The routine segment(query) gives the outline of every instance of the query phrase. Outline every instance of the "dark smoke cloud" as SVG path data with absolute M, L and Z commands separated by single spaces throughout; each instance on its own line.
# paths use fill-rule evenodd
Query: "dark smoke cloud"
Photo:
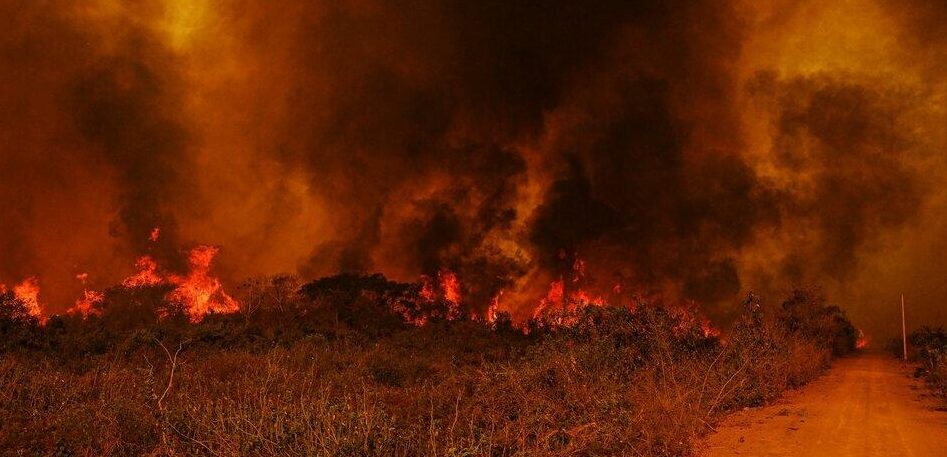
M 783 268 L 794 281 L 815 281 L 819 278 L 846 280 L 855 269 L 865 244 L 876 238 L 879 232 L 900 226 L 917 216 L 927 187 L 919 175 L 903 158 L 914 146 L 904 127 L 903 119 L 919 101 L 916 95 L 894 87 L 882 87 L 823 76 L 779 80 L 772 74 L 762 73 L 750 82 L 749 91 L 774 108 L 773 158 L 789 174 L 796 177 L 796 192 L 781 199 L 787 228 L 799 231 L 813 231 L 817 237 L 807 246 L 796 246 Z
M 682 279 L 693 299 L 719 298 L 740 288 L 726 251 L 743 246 L 755 226 L 770 216 L 759 208 L 766 200 L 751 170 L 736 156 L 737 150 L 713 151 L 693 147 L 701 134 L 692 124 L 709 118 L 721 128 L 736 129 L 736 118 L 727 97 L 734 83 L 724 67 L 737 56 L 739 33 L 728 9 L 703 3 L 603 2 L 595 5 L 486 2 L 453 4 L 416 2 L 409 7 L 376 5 L 367 12 L 359 8 L 319 10 L 321 27 L 303 27 L 291 42 L 301 67 L 293 117 L 302 136 L 286 157 L 308 167 L 319 193 L 341 197 L 335 214 L 352 224 L 351 239 L 334 240 L 317 249 L 309 265 L 325 265 L 324 259 L 337 259 L 339 266 L 390 270 L 393 256 L 398 270 L 431 275 L 441 268 L 461 269 L 464 278 L 474 274 L 465 262 L 486 270 L 517 271 L 535 267 L 562 270 L 589 245 L 621 253 L 641 280 Z M 513 149 L 518 144 L 538 141 L 558 128 L 565 144 L 552 144 L 537 152 L 554 179 L 535 214 L 517 214 L 516 198 L 527 167 Z M 527 265 L 494 249 L 485 241 L 496 231 L 511 232 L 515 219 L 529 225 L 517 238 L 528 242 L 537 265 Z M 706 99 L 708 92 L 717 104 L 709 113 L 689 112 L 688 99 Z M 575 119 L 567 126 L 549 125 L 550 115 Z M 404 205 L 412 207 L 405 221 L 391 215 Z M 445 172 L 451 176 L 451 183 L 424 183 Z M 501 273 L 496 288 L 513 281 Z M 658 247 L 674 250 L 671 255 L 655 255 Z
M 0 244 L 4 258 L 0 271 L 0 281 L 12 283 L 33 275 L 39 277 L 43 300 L 54 309 L 71 303 L 83 286 L 75 275 L 88 272 L 100 286 L 115 281 L 120 273 L 129 271 L 136 255 L 151 254 L 171 269 L 181 266 L 181 241 L 176 235 L 172 199 L 190 194 L 188 180 L 178 174 L 187 167 L 192 141 L 180 118 L 182 85 L 174 59 L 155 33 L 141 21 L 154 13 L 153 4 L 126 5 L 126 17 L 116 17 L 105 32 L 87 23 L 84 14 L 94 15 L 95 7 L 84 10 L 68 2 L 13 2 L 5 2 L 2 13 L 5 38 L 0 53 L 5 72 L 2 95 L 4 148 L 0 170 L 0 204 L 3 208 Z M 147 239 L 155 226 L 163 230 L 157 244 Z
M 135 31 L 115 54 L 94 59 L 78 72 L 69 90 L 70 108 L 69 113 L 78 130 L 115 172 L 120 190 L 117 205 L 117 218 L 109 225 L 112 235 L 129 241 L 137 253 L 151 253 L 165 265 L 181 267 L 180 241 L 176 235 L 176 223 L 167 206 L 174 194 L 187 194 L 188 181 L 178 175 L 189 159 L 190 139 L 184 126 L 175 117 L 181 105 L 174 93 L 180 82 L 175 80 L 175 66 L 160 43 Z M 156 241 L 150 240 L 150 232 L 159 227 L 160 235 Z
M 696 299 L 717 315 L 727 315 L 738 295 L 751 288 L 776 293 L 794 283 L 864 283 L 865 266 L 892 248 L 880 245 L 938 206 L 930 178 L 917 170 L 944 141 L 933 126 L 932 101 L 943 94 L 944 53 L 938 46 L 944 8 L 918 1 L 903 7 L 867 0 L 856 11 L 883 11 L 896 21 L 884 24 L 924 60 L 916 65 L 896 55 L 884 62 L 916 78 L 887 78 L 846 53 L 793 49 L 817 17 L 846 30 L 832 5 L 701 1 L 508 2 L 351 0 L 338 2 L 251 1 L 194 2 L 89 3 L 13 1 L 0 7 L 6 40 L 0 47 L 0 64 L 19 70 L 1 76 L 5 148 L 0 160 L 0 280 L 10 283 L 35 274 L 54 290 L 67 290 L 78 270 L 88 270 L 105 285 L 128 273 L 134 256 L 151 253 L 173 268 L 190 242 L 219 243 L 225 279 L 294 269 L 306 278 L 341 271 L 380 272 L 403 281 L 455 271 L 471 306 L 483 307 L 502 289 L 511 308 L 528 306 L 583 259 L 589 271 L 579 284 L 599 293 L 617 283 L 665 292 L 670 299 Z M 851 43 L 818 42 L 816 50 L 834 51 Z M 153 226 L 162 228 L 158 244 L 146 239 Z M 63 303 L 77 291 L 69 289 L 53 302 Z

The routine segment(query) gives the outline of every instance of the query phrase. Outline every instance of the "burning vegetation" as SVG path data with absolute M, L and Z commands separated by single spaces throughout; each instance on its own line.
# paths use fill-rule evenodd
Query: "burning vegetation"
M 727 410 L 762 403 L 814 377 L 832 357 L 868 345 L 868 337 L 849 323 L 847 311 L 873 335 L 886 336 L 890 315 L 876 299 L 898 286 L 914 287 L 932 302 L 917 309 L 919 319 L 947 300 L 931 261 L 914 261 L 947 246 L 947 155 L 947 58 L 944 42 L 947 8 L 920 0 L 890 1 L 609 0 L 598 2 L 479 0 L 349 0 L 334 2 L 166 0 L 10 1 L 0 3 L 0 65 L 15 70 L 0 74 L 0 388 L 0 447 L 22 453 L 276 455 L 680 455 Z M 846 312 L 802 284 L 819 284 Z M 788 296 L 781 304 L 763 305 L 754 292 L 769 298 Z
M 129 281 L 80 299 L 74 311 L 40 320 L 14 291 L 0 293 L 0 381 L 8 396 L 0 397 L 0 447 L 20 452 L 127 455 L 149 453 L 285 455 L 289 454 L 432 455 L 454 452 L 470 455 L 570 454 L 579 453 L 681 455 L 725 413 L 736 408 L 762 404 L 818 375 L 832 358 L 854 350 L 858 333 L 838 307 L 827 306 L 816 290 L 796 290 L 781 305 L 768 307 L 752 294 L 740 305 L 740 317 L 724 333 L 709 325 L 694 305 L 676 306 L 656 298 L 638 298 L 632 307 L 594 300 L 557 282 L 532 315 L 519 319 L 492 307 L 480 315 L 464 306 L 462 279 L 448 272 L 405 284 L 379 275 L 338 274 L 303 283 L 293 276 L 264 277 L 244 282 L 230 298 L 202 267 L 213 251 L 198 250 L 188 276 L 163 275 L 147 261 L 137 277 L 164 278 L 156 281 Z M 193 290 L 174 278 L 197 278 Z
M 0 280 L 11 287 L 34 277 L 44 315 L 61 313 L 132 274 L 129 265 L 140 258 L 136 281 L 174 284 L 193 316 L 235 309 L 224 292 L 248 277 L 289 273 L 305 278 L 380 272 L 401 283 L 426 278 L 438 294 L 445 275 L 455 275 L 466 314 L 502 310 L 521 320 L 549 310 L 659 296 L 676 303 L 696 302 L 704 315 L 725 324 L 738 316 L 735 302 L 752 289 L 773 297 L 799 284 L 818 284 L 879 335 L 890 318 L 868 299 L 896 284 L 925 290 L 920 296 L 937 297 L 944 292 L 916 283 L 913 256 L 942 249 L 943 216 L 944 133 L 943 8 L 919 1 L 862 0 L 839 4 L 811 1 L 607 1 L 589 5 L 415 0 L 406 6 L 371 0 L 340 3 L 267 1 L 231 2 L 148 0 L 133 3 L 94 0 L 84 5 L 16 0 L 0 8 L 4 33 L 0 62 L 11 71 L 0 84 L 5 149 L 0 157 Z M 217 279 L 202 275 L 190 249 L 204 242 L 221 247 Z M 885 264 L 904 266 L 895 274 L 876 274 Z M 914 226 L 930 228 L 922 238 L 909 235 Z
M 210 273 L 212 263 L 219 250 L 217 247 L 202 245 L 189 250 L 187 272 L 182 275 L 163 271 L 152 257 L 146 255 L 138 259 L 135 264 L 137 272 L 121 281 L 121 286 L 126 289 L 159 288 L 170 287 L 166 300 L 179 304 L 192 322 L 199 322 L 209 313 L 232 313 L 237 311 L 239 307 L 237 302 L 223 290 L 220 280 Z M 29 278 L 13 288 L 13 295 L 25 305 L 27 312 L 44 325 L 49 315 L 43 308 L 39 299 L 40 290 L 37 278 Z M 101 308 L 105 295 L 100 291 L 85 289 L 72 307 L 66 310 L 66 314 L 78 314 L 84 317 L 101 312 Z M 84 285 L 88 279 L 87 272 L 75 276 Z M 157 228 L 152 233 L 152 241 L 156 240 Z M 5 292 L 7 288 L 0 283 L 0 291 Z

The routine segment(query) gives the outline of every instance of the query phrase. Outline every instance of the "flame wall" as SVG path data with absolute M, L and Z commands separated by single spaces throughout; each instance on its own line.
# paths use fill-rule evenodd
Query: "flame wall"
M 202 242 L 223 246 L 219 260 L 225 279 L 288 271 L 310 276 L 345 271 L 379 271 L 406 281 L 447 268 L 461 277 L 465 299 L 484 308 L 500 289 L 507 309 L 533 302 L 582 258 L 589 269 L 582 279 L 592 288 L 635 287 L 702 302 L 711 313 L 725 316 L 739 294 L 751 288 L 774 296 L 793 283 L 817 283 L 870 329 L 884 333 L 899 290 L 906 290 L 919 318 L 943 320 L 938 307 L 947 297 L 939 254 L 946 246 L 944 174 L 947 127 L 947 8 L 934 1 L 605 1 L 599 2 L 413 1 L 50 1 L 12 0 L 0 5 L 0 107 L 0 280 L 10 284 L 37 275 L 45 304 L 64 309 L 84 290 L 75 274 L 87 272 L 92 285 L 115 284 L 131 272 L 134 257 L 147 254 L 177 269 L 186 265 L 183 247 Z M 148 240 L 153 227 L 162 229 L 157 243 Z

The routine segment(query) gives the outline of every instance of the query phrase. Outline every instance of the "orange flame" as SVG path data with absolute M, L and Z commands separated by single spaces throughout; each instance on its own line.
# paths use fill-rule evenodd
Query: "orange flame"
M 156 242 L 158 239 L 160 235 L 160 228 L 156 227 L 151 230 L 151 231 L 149 235 L 149 240 L 152 242 Z
M 456 275 L 450 271 L 444 270 L 439 273 L 439 277 L 443 291 L 445 300 L 452 303 L 460 303 L 461 300 L 460 295 L 460 283 Z
M 437 272 L 437 282 L 436 287 L 429 276 L 425 275 L 421 277 L 421 289 L 419 293 L 421 299 L 426 302 L 433 303 L 439 300 L 446 302 L 447 308 L 445 318 L 448 320 L 455 320 L 459 318 L 461 314 L 461 284 L 456 274 L 451 271 L 445 269 Z M 427 324 L 427 318 L 420 318 L 414 319 L 409 317 L 401 310 L 395 310 L 404 314 L 405 320 L 410 322 L 415 325 L 420 326 Z
M 94 290 L 84 289 L 82 297 L 76 300 L 73 306 L 65 311 L 70 314 L 79 314 L 84 318 L 94 314 L 98 314 L 101 312 L 94 306 L 96 305 L 104 300 L 104 294 Z M 75 276 L 85 286 L 89 276 L 88 273 L 80 273 Z
M 864 349 L 870 346 L 870 337 L 863 332 L 862 330 L 858 329 L 858 336 L 856 342 L 856 349 Z
M 565 280 L 561 279 L 552 282 L 546 296 L 540 300 L 533 314 L 533 318 L 540 318 L 546 313 L 552 311 L 565 311 L 574 312 L 590 306 L 605 306 L 608 301 L 600 296 L 581 288 L 573 290 L 567 290 Z M 573 266 L 574 275 L 571 280 L 572 284 L 578 283 L 585 277 L 585 262 L 577 259 Z
M 79 298 L 72 307 L 67 310 L 67 313 L 78 314 L 83 317 L 87 317 L 90 315 L 98 314 L 101 312 L 94 306 L 103 301 L 104 297 L 104 294 L 100 292 L 92 290 L 84 290 L 83 297 Z
M 136 261 L 136 266 L 138 273 L 125 279 L 122 283 L 125 287 L 133 288 L 138 287 L 154 286 L 162 283 L 162 279 L 157 272 L 157 263 L 149 256 L 143 256 Z
M 183 304 L 190 320 L 198 323 L 209 313 L 230 313 L 238 311 L 239 303 L 225 292 L 218 278 L 210 275 L 211 265 L 220 248 L 202 245 L 191 250 L 189 254 L 189 272 L 185 275 L 164 274 L 160 272 L 156 261 L 149 256 L 143 256 L 136 261 L 137 273 L 125 279 L 122 284 L 126 287 L 133 288 L 167 284 L 175 286 L 167 297 Z
M 46 318 L 43 314 L 39 301 L 39 296 L 40 290 L 37 278 L 31 276 L 19 284 L 13 287 L 13 291 L 16 298 L 23 302 L 26 307 L 29 314 L 39 319 L 41 324 L 45 324 Z
M 460 306 L 461 302 L 460 293 L 460 283 L 456 275 L 451 271 L 443 270 L 438 274 L 444 298 L 448 303 L 448 310 L 446 318 L 449 320 L 456 320 L 460 315 Z
M 721 331 L 717 328 L 707 319 L 703 319 L 701 323 L 702 333 L 703 331 L 703 336 L 707 338 L 718 337 L 721 335 Z
M 425 276 L 421 277 L 422 283 L 422 287 L 419 294 L 422 299 L 429 302 L 433 302 L 437 299 L 437 295 L 429 279 Z
M 500 290 L 493 298 L 490 305 L 487 309 L 485 314 L 485 318 L 487 322 L 492 324 L 496 322 L 500 299 L 503 294 L 503 290 Z
M 170 293 L 169 297 L 184 303 L 191 322 L 199 322 L 207 313 L 231 313 L 239 310 L 239 304 L 224 291 L 218 278 L 209 275 L 212 262 L 219 251 L 217 247 L 203 245 L 195 248 L 190 252 L 189 259 L 190 273 L 186 276 L 172 276 L 168 278 L 172 284 L 176 284 L 177 288 Z

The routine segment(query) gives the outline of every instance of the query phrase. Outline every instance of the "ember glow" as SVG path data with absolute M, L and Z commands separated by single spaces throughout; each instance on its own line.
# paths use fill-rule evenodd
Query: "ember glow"
M 865 349 L 870 346 L 871 340 L 869 336 L 865 334 L 862 330 L 858 329 L 858 336 L 856 342 L 856 349 Z
M 925 258 L 947 245 L 947 193 L 937 184 L 947 178 L 947 59 L 942 2 L 870 0 L 846 1 L 608 1 L 599 3 L 415 2 L 210 2 L 92 0 L 79 3 L 12 1 L 1 7 L 3 67 L 18 69 L 0 76 L 3 146 L 0 156 L 0 280 L 12 285 L 28 277 L 43 285 L 42 302 L 30 301 L 49 316 L 75 307 L 87 294 L 121 284 L 131 288 L 170 285 L 197 318 L 207 312 L 225 312 L 238 306 L 224 291 L 250 277 L 286 273 L 313 278 L 344 272 L 381 273 L 397 281 L 422 283 L 427 298 L 454 304 L 450 316 L 489 316 L 503 310 L 521 320 L 553 311 L 612 303 L 633 307 L 635 295 L 659 295 L 671 303 L 698 302 L 702 313 L 724 323 L 737 314 L 739 298 L 751 290 L 774 298 L 795 284 L 817 284 L 876 336 L 887 333 L 898 289 L 914 291 L 919 320 L 934 321 L 947 290 L 936 285 L 947 271 Z M 79 270 L 89 273 L 87 284 L 74 281 Z

